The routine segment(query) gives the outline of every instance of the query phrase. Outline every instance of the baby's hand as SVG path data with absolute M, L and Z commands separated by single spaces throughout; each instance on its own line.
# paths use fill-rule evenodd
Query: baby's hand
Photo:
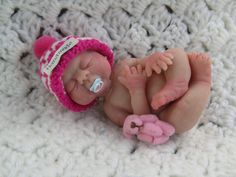
M 132 66 L 130 67 L 126 64 L 124 64 L 124 71 L 123 75 L 118 77 L 118 79 L 122 85 L 123 85 L 131 92 L 135 91 L 136 90 L 145 90 L 146 83 L 147 79 L 145 71 L 140 64 L 136 66 Z
M 147 57 L 145 63 L 145 70 L 148 77 L 150 77 L 152 74 L 152 70 L 154 70 L 157 74 L 161 73 L 161 70 L 167 71 L 168 65 L 174 64 L 173 63 L 172 59 L 175 57 L 170 53 L 166 52 L 157 52 Z

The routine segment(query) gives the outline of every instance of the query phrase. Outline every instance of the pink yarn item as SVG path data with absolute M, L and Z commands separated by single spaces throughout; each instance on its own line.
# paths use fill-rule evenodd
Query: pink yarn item
M 112 67 L 114 61 L 113 54 L 112 50 L 108 46 L 108 45 L 96 39 L 90 38 L 80 38 L 76 36 L 69 36 L 61 40 L 56 41 L 56 39 L 49 36 L 43 36 L 35 41 L 34 46 L 34 52 L 36 57 L 40 57 L 39 64 L 40 64 L 39 71 L 39 75 L 45 86 L 56 98 L 64 107 L 72 111 L 78 112 L 83 111 L 95 104 L 96 100 L 93 101 L 87 105 L 80 105 L 72 100 L 67 94 L 64 88 L 64 85 L 62 80 L 62 76 L 65 69 L 71 60 L 72 60 L 81 53 L 85 51 L 90 50 L 95 51 L 106 57 L 111 67 Z M 60 57 L 59 61 L 53 69 L 50 74 L 46 73 L 45 69 L 49 64 L 51 60 L 58 53 L 56 53 L 60 48 L 62 46 L 70 39 L 76 39 L 79 41 L 75 45 L 63 54 Z
M 131 139 L 133 136 L 137 136 L 137 139 L 146 142 L 153 144 L 162 144 L 168 141 L 170 136 L 171 136 L 175 133 L 175 129 L 173 126 L 166 122 L 159 120 L 157 116 L 153 114 L 149 114 L 138 116 L 140 115 L 134 115 L 134 114 L 126 117 L 123 127 L 123 135 L 127 138 Z
M 56 42 L 56 39 L 52 37 L 48 36 L 44 36 L 40 38 L 35 41 L 34 46 L 34 52 L 37 58 L 40 58 L 46 50 L 48 50 L 53 43 Z

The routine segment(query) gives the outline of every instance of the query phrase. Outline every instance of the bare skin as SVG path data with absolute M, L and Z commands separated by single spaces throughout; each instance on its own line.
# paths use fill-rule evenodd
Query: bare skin
M 121 73 L 122 69 L 119 69 L 120 65 L 114 68 L 114 72 L 112 90 L 109 95 L 106 96 L 106 100 L 104 104 L 104 109 L 109 118 L 118 125 L 122 126 L 126 117 L 131 114 L 137 114 L 139 115 L 151 113 L 155 113 L 162 120 L 169 123 L 175 127 L 176 133 L 182 133 L 192 128 L 197 122 L 203 110 L 207 103 L 209 97 L 211 84 L 211 63 L 209 57 L 203 54 L 184 54 L 183 51 L 173 49 L 167 52 L 172 52 L 175 58 L 173 59 L 174 63 L 164 74 L 153 74 L 147 81 L 147 88 L 138 89 L 136 88 L 132 91 L 120 83 L 116 79 Z M 155 103 L 165 106 L 157 110 Z M 189 90 L 188 88 L 189 80 L 192 73 Z M 174 59 L 180 61 L 175 68 L 176 63 Z M 189 61 L 191 68 L 191 75 L 190 70 L 188 63 Z M 168 105 L 166 104 L 174 100 L 176 100 Z M 162 95 L 166 95 L 165 97 L 162 100 Z M 184 60 L 187 62 L 182 62 Z
M 178 100 L 177 100 L 164 110 L 159 115 L 161 119 L 173 125 L 176 129 L 176 133 L 182 133 L 192 128 L 197 122 L 203 110 L 207 104 L 210 95 L 211 81 L 211 60 L 207 55 L 203 54 L 192 53 L 188 55 L 191 68 L 192 76 L 190 81 L 189 88 L 185 95 Z
M 64 71 L 62 79 L 64 84 L 65 89 L 67 93 L 73 101 L 81 105 L 86 105 L 88 104 L 96 98 L 99 97 L 104 96 L 110 88 L 110 82 L 111 68 L 105 57 L 101 55 L 96 52 L 91 51 L 87 51 L 82 53 L 72 60 Z M 93 93 L 89 91 L 91 84 L 96 78 L 98 75 L 103 79 L 104 83 L 104 85 L 102 89 L 97 93 Z
M 105 96 L 104 110 L 110 120 L 119 126 L 123 126 L 124 121 L 127 116 L 131 114 L 143 115 L 142 114 L 154 113 L 159 116 L 161 120 L 168 122 L 174 126 L 177 134 L 188 130 L 194 126 L 199 118 L 201 113 L 207 102 L 210 91 L 210 84 L 211 78 L 209 72 L 202 74 L 206 70 L 210 71 L 210 59 L 204 55 L 200 54 L 195 54 L 187 55 L 182 49 L 170 49 L 163 54 L 157 53 L 147 57 L 138 59 L 133 59 L 125 60 L 117 64 L 112 71 L 104 57 L 94 52 L 89 51 L 79 55 L 78 57 L 72 60 L 72 64 L 68 66 L 63 75 L 63 80 L 67 93 L 76 103 L 85 105 L 95 98 L 101 96 Z M 96 75 L 102 76 L 105 84 L 101 92 L 91 94 L 88 90 Z M 85 62 L 89 59 L 89 65 Z M 163 70 L 167 71 L 160 73 Z

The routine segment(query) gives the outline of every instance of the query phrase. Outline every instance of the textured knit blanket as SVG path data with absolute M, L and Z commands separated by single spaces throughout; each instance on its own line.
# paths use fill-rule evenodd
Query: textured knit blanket
M 232 177 L 236 177 L 236 50 L 236 0 L 181 0 L 177 1 L 145 0 L 53 0 L 0 0 L 0 177 L 126 177 Z M 180 47 L 188 51 L 207 52 L 212 58 L 213 64 L 213 85 L 210 99 L 198 125 L 190 131 L 182 135 L 174 135 L 167 144 L 154 146 L 133 140 L 127 140 L 122 135 L 122 129 L 107 120 L 99 104 L 84 113 L 74 113 L 62 108 L 53 96 L 44 87 L 37 74 L 37 68 L 36 59 L 32 50 L 34 40 L 44 34 L 50 35 L 59 39 L 72 34 L 84 37 L 95 37 L 107 43 L 114 50 L 116 61 L 125 57 L 142 57 L 155 51 L 159 51 L 174 47 Z

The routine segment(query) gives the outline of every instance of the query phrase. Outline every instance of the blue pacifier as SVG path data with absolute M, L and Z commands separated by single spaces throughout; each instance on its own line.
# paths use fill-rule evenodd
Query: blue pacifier
M 100 77 L 99 77 L 95 79 L 89 90 L 92 92 L 97 93 L 98 92 L 102 89 L 103 83 L 104 83 Z

